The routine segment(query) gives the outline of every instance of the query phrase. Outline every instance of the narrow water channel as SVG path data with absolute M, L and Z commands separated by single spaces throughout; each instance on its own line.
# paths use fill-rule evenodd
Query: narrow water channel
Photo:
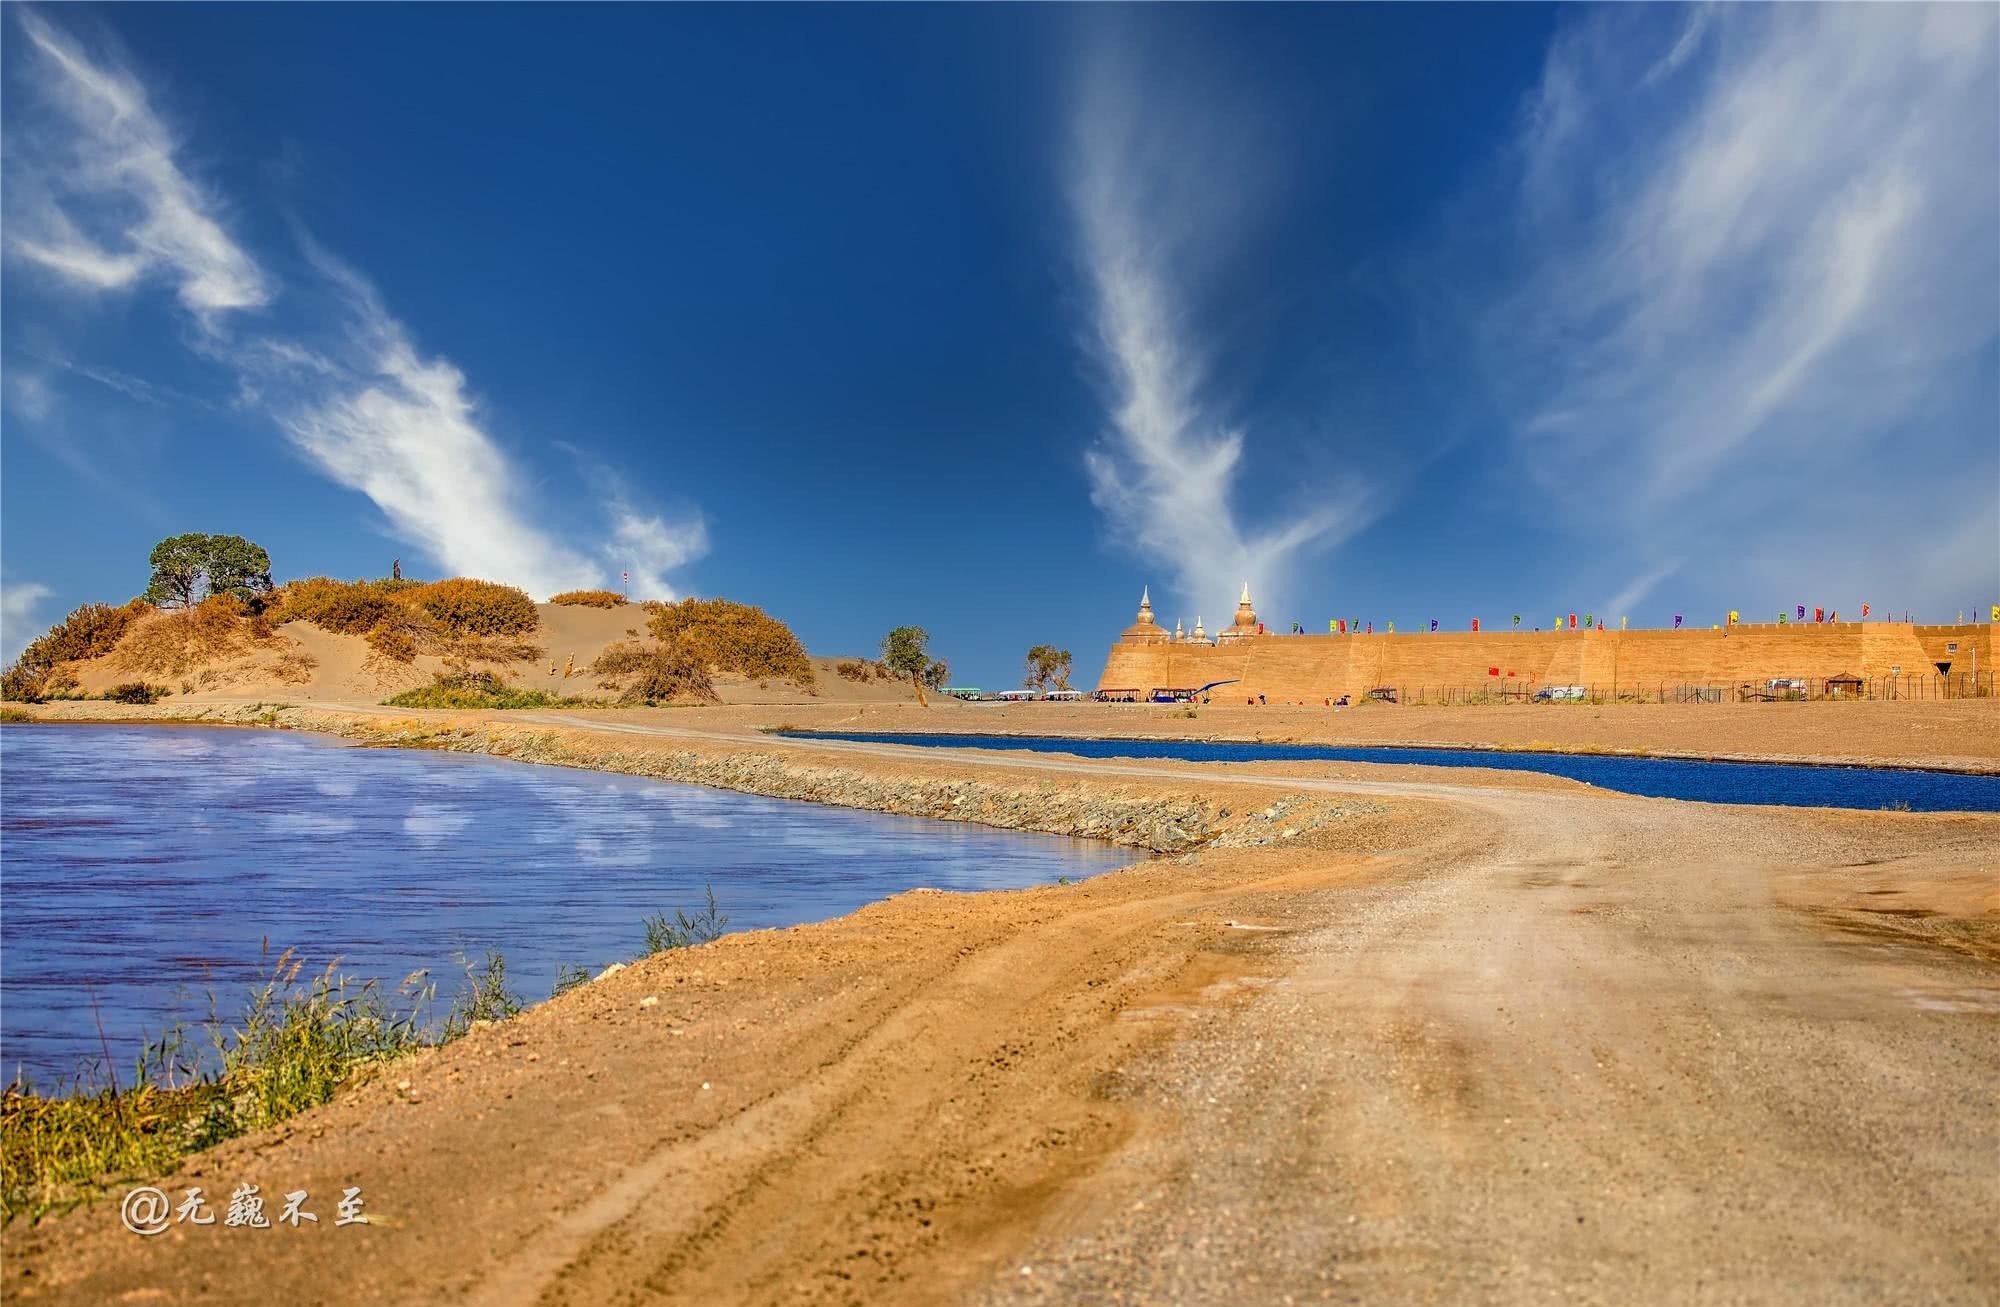
M 1629 794 L 1719 803 L 1936 811 L 2000 811 L 2000 777 L 1914 770 L 1799 764 L 1795 765 L 1426 747 L 1309 745 L 1183 740 L 1089 739 L 1011 735 L 832 732 L 788 732 L 796 738 L 817 738 L 949 748 L 972 748 L 1064 753 L 1089 758 L 1173 759 L 1200 762 L 1329 761 L 1524 770 L 1558 775 Z

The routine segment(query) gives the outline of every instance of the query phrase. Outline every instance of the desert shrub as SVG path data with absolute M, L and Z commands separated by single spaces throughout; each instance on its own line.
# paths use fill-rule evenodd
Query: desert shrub
M 139 623 L 121 644 L 113 662 L 125 670 L 177 678 L 197 667 L 244 652 L 255 640 L 244 602 L 226 593 L 203 600 L 192 607 L 158 615 Z
M 152 612 L 152 606 L 140 599 L 120 606 L 87 603 L 72 611 L 66 618 L 25 647 L 19 657 L 0 680 L 0 697 L 27 702 L 60 690 L 62 677 L 51 678 L 62 662 L 95 659 L 112 653 L 136 619 Z
M 843 660 L 836 665 L 835 672 L 844 679 L 859 683 L 866 683 L 872 680 L 889 679 L 889 674 L 886 668 L 878 662 L 859 660 Z
M 319 661 L 310 653 L 302 649 L 293 649 L 280 656 L 271 669 L 280 681 L 290 684 L 306 684 L 310 681 Z
M 378 583 L 365 581 L 344 582 L 325 577 L 316 577 L 290 582 L 276 591 L 267 611 L 276 625 L 297 620 L 309 621 L 327 631 L 343 634 L 364 634 L 401 611 L 401 606 Z
M 121 683 L 105 692 L 103 697 L 107 700 L 130 704 L 154 704 L 171 693 L 168 687 L 139 681 Z
M 651 633 L 664 645 L 680 645 L 710 670 L 733 673 L 755 679 L 788 679 L 809 688 L 813 683 L 813 671 L 803 645 L 787 625 L 752 606 L 721 599 L 690 599 L 675 603 L 649 604 Z
M 379 625 L 368 633 L 367 640 L 375 652 L 395 661 L 405 663 L 413 662 L 417 654 L 417 645 L 411 634 L 401 626 Z
M 548 602 L 553 605 L 568 606 L 585 606 L 606 609 L 625 605 L 629 600 L 622 594 L 608 590 L 597 589 L 593 590 L 574 590 L 551 595 Z
M 531 598 L 517 587 L 460 577 L 430 583 L 406 592 L 405 596 L 452 635 L 528 635 L 539 627 L 539 617 Z
M 651 656 L 655 647 L 650 643 L 636 640 L 615 642 L 605 647 L 588 669 L 592 674 L 609 677 L 623 677 L 637 672 Z
M 0 699 L 15 702 L 40 702 L 49 692 L 45 670 L 38 672 L 17 663 L 0 676 Z
M 600 683 L 611 689 L 621 678 L 633 677 L 621 696 L 621 702 L 637 704 L 659 704 L 682 698 L 714 699 L 714 690 L 705 664 L 688 649 L 677 642 L 665 644 L 622 640 L 606 647 L 590 667 L 592 673 L 609 679 Z
M 538 661 L 546 655 L 545 647 L 529 640 L 516 637 L 498 636 L 485 637 L 467 636 L 449 641 L 449 653 L 457 661 L 468 664 L 484 663 L 507 664 L 528 661 Z

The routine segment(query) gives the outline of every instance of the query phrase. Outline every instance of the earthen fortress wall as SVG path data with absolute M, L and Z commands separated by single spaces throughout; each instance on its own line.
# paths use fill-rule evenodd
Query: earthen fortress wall
M 1217 695 L 1263 696 L 1272 701 L 1310 702 L 1385 686 L 1457 688 L 1574 685 L 1641 691 L 1684 684 L 1737 685 L 1794 677 L 1817 683 L 1844 674 L 1868 679 L 1935 676 L 1942 662 L 1953 676 L 1994 672 L 1994 625 L 1924 626 L 1894 622 L 1739 625 L 1725 629 L 1510 631 L 1446 633 L 1251 635 L 1214 645 L 1149 638 L 1135 628 L 1113 645 L 1097 685 L 1101 689 L 1192 689 L 1217 681 L 1236 681 Z

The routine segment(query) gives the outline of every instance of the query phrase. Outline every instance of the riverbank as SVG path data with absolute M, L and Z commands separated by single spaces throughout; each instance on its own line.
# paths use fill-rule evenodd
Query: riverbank
M 1718 807 L 1627 798 L 1526 774 L 1343 764 L 1149 764 L 773 740 L 714 713 L 458 715 L 243 707 L 210 718 L 325 730 L 360 744 L 404 744 L 817 793 L 1041 829 L 1087 826 L 1171 853 L 1073 886 L 973 895 L 907 893 L 844 918 L 659 956 L 376 1075 L 287 1126 L 201 1154 L 162 1188 L 309 1190 L 322 1224 L 260 1232 L 177 1226 L 150 1240 L 121 1229 L 114 1197 L 6 1235 L 9 1295 L 25 1301 L 579 1300 L 867 1302 L 1446 1298 L 1631 1301 L 1698 1278 L 1721 1295 L 1822 1302 L 1978 1296 L 2000 1282 L 1986 1232 L 2000 1213 L 1988 1170 L 2000 1129 L 1980 1107 L 2000 1072 L 2000 817 Z M 332 1199 L 358 1185 L 376 1225 L 330 1229 Z
M 1899 703 L 1882 701 L 1698 705 L 1618 704 L 1524 704 L 1440 707 L 1369 705 L 1348 709 L 1214 704 L 1204 707 L 1038 703 L 971 705 L 947 700 L 927 709 L 911 704 L 841 701 L 592 711 L 591 719 L 632 724 L 667 722 L 707 732 L 747 733 L 766 728 L 822 730 L 926 731 L 1368 746 L 1378 745 L 1541 752 L 1598 753 L 1703 760 L 1914 768 L 2000 774 L 2000 698 Z M 230 721 L 254 719 L 255 700 L 174 697 L 149 710 L 99 702 L 57 702 L 24 709 L 37 716 L 125 719 L 126 712 Z M 315 704 L 288 700 L 301 708 L 381 713 L 373 701 Z

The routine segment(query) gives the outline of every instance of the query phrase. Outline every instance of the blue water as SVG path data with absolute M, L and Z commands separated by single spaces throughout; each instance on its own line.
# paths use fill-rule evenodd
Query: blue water
M 710 883 L 733 930 L 825 919 L 917 885 L 954 890 L 1020 887 L 1127 865 L 1136 855 L 1103 844 L 749 796 L 673 783 L 452 754 L 349 747 L 310 736 L 215 728 L 9 725 L 0 732 L 0 1079 L 22 1070 L 43 1087 L 74 1076 L 108 1048 L 122 1083 L 143 1043 L 177 1020 L 205 1018 L 211 989 L 228 1015 L 267 968 L 261 949 L 298 948 L 312 971 L 339 957 L 345 970 L 395 987 L 409 972 L 429 968 L 443 997 L 463 986 L 464 962 L 501 949 L 511 987 L 528 999 L 547 998 L 561 962 L 599 968 L 640 951 L 646 914 L 700 906 Z
M 2000 811 L 2000 777 L 1891 769 L 1742 763 L 1410 747 L 1370 747 L 951 734 L 797 733 L 799 737 L 944 747 L 1057 752 L 1092 758 L 1169 759 L 1192 761 L 1330 761 L 1494 768 L 1549 773 L 1629 794 L 1731 804 L 1816 806 L 1863 809 L 1907 806 L 1912 811 Z

